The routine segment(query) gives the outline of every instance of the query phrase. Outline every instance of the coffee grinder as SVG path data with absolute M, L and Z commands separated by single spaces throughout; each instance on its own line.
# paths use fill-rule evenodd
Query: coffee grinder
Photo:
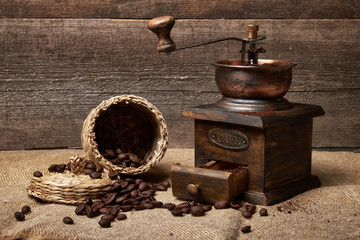
M 312 188 L 320 186 L 320 180 L 311 174 L 312 134 L 313 118 L 325 114 L 320 106 L 296 103 L 291 103 L 283 97 L 289 90 L 292 78 L 292 69 L 296 64 L 282 60 L 259 59 L 258 54 L 266 50 L 255 45 L 267 37 L 258 35 L 258 25 L 246 25 L 247 37 L 242 39 L 238 38 L 224 38 L 177 48 L 170 36 L 170 32 L 175 23 L 175 19 L 169 15 L 152 19 L 148 23 L 148 28 L 158 36 L 157 51 L 168 53 L 178 50 L 200 46 L 228 40 L 233 40 L 241 42 L 241 53 L 238 59 L 219 60 L 212 64 L 215 68 L 215 80 L 222 97 L 217 102 L 200 106 L 191 107 L 183 111 L 183 116 L 193 118 L 195 123 L 195 167 L 179 165 L 172 165 L 171 176 L 173 193 L 177 198 L 213 203 L 220 200 L 232 201 L 239 198 L 253 204 L 270 205 L 283 201 Z

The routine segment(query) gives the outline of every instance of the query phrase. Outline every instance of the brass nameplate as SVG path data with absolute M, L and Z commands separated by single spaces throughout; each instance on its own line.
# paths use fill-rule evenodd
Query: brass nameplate
M 249 142 L 248 137 L 244 134 L 238 131 L 231 129 L 226 129 L 216 128 L 218 129 L 213 129 L 209 131 L 209 138 L 211 142 L 219 146 L 227 149 L 236 150 L 244 150 L 248 148 L 249 146 Z

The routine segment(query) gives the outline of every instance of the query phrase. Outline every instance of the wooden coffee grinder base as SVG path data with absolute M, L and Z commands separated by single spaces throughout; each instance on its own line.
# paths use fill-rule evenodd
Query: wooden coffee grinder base
M 239 185 L 243 192 L 237 192 L 237 196 L 229 194 L 235 198 L 242 194 L 243 199 L 253 204 L 270 205 L 283 201 L 309 189 L 320 186 L 319 178 L 311 175 L 312 133 L 313 118 L 325 114 L 321 106 L 291 103 L 292 107 L 286 110 L 276 111 L 242 112 L 233 112 L 217 107 L 213 104 L 194 107 L 184 110 L 183 115 L 195 119 L 195 168 L 214 160 L 247 166 L 247 179 L 245 188 Z M 202 187 L 197 181 L 196 175 L 192 175 L 190 184 L 198 187 L 197 192 L 206 192 L 211 186 Z M 200 197 L 203 195 L 197 195 L 196 199 L 208 202 L 214 202 Z M 177 189 L 173 194 L 178 197 L 185 197 L 179 193 Z M 171 179 L 175 184 L 179 179 Z

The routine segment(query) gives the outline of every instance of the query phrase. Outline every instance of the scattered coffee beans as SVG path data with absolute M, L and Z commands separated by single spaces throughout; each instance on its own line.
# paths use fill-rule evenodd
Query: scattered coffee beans
M 241 231 L 244 233 L 249 233 L 251 230 L 251 226 L 248 225 L 243 227 L 242 226 Z
M 27 214 L 27 213 L 31 212 L 31 210 L 29 206 L 24 206 L 21 210 L 21 211 L 23 214 Z
M 259 214 L 262 216 L 267 216 L 268 214 L 267 209 L 263 208 L 261 210 L 260 208 Z
M 21 212 L 15 212 L 15 218 L 19 221 L 24 221 L 25 219 L 25 215 Z
M 70 217 L 64 217 L 63 220 L 64 223 L 67 224 L 73 224 L 74 223 L 72 218 Z
M 34 177 L 41 177 L 44 175 L 39 171 L 35 171 L 33 174 Z

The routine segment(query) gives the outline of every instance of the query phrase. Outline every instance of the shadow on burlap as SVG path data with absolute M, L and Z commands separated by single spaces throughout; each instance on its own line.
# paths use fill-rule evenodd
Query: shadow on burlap
M 74 212 L 75 206 L 56 204 L 42 203 L 27 195 L 26 189 L 29 183 L 32 173 L 36 170 L 43 170 L 53 163 L 66 163 L 70 156 L 83 154 L 82 150 L 68 150 L 0 151 L 0 206 L 0 221 L 2 225 L 0 231 L 0 239 L 149 239 L 319 239 L 360 239 L 360 154 L 348 152 L 333 152 L 313 151 L 313 174 L 318 176 L 322 183 L 322 187 L 298 195 L 289 200 L 274 206 L 267 207 L 270 216 L 262 217 L 257 213 L 250 219 L 243 218 L 240 211 L 232 209 L 218 210 L 212 210 L 203 217 L 195 217 L 188 215 L 181 217 L 174 217 L 168 210 L 160 209 L 126 212 L 128 220 L 112 222 L 112 228 L 102 228 L 98 225 L 99 217 L 90 219 L 84 216 L 77 216 Z M 160 163 L 144 176 L 154 181 L 168 178 L 170 165 L 177 162 L 188 165 L 193 165 L 193 149 L 170 149 Z M 15 221 L 14 212 L 19 211 L 23 205 L 29 205 L 32 211 L 23 222 Z M 158 192 L 156 196 L 157 201 L 180 203 L 181 201 L 173 197 L 170 189 L 166 192 Z M 63 224 L 62 220 L 66 215 L 74 218 L 74 225 Z M 245 225 L 251 225 L 253 231 L 244 235 L 239 229 Z

